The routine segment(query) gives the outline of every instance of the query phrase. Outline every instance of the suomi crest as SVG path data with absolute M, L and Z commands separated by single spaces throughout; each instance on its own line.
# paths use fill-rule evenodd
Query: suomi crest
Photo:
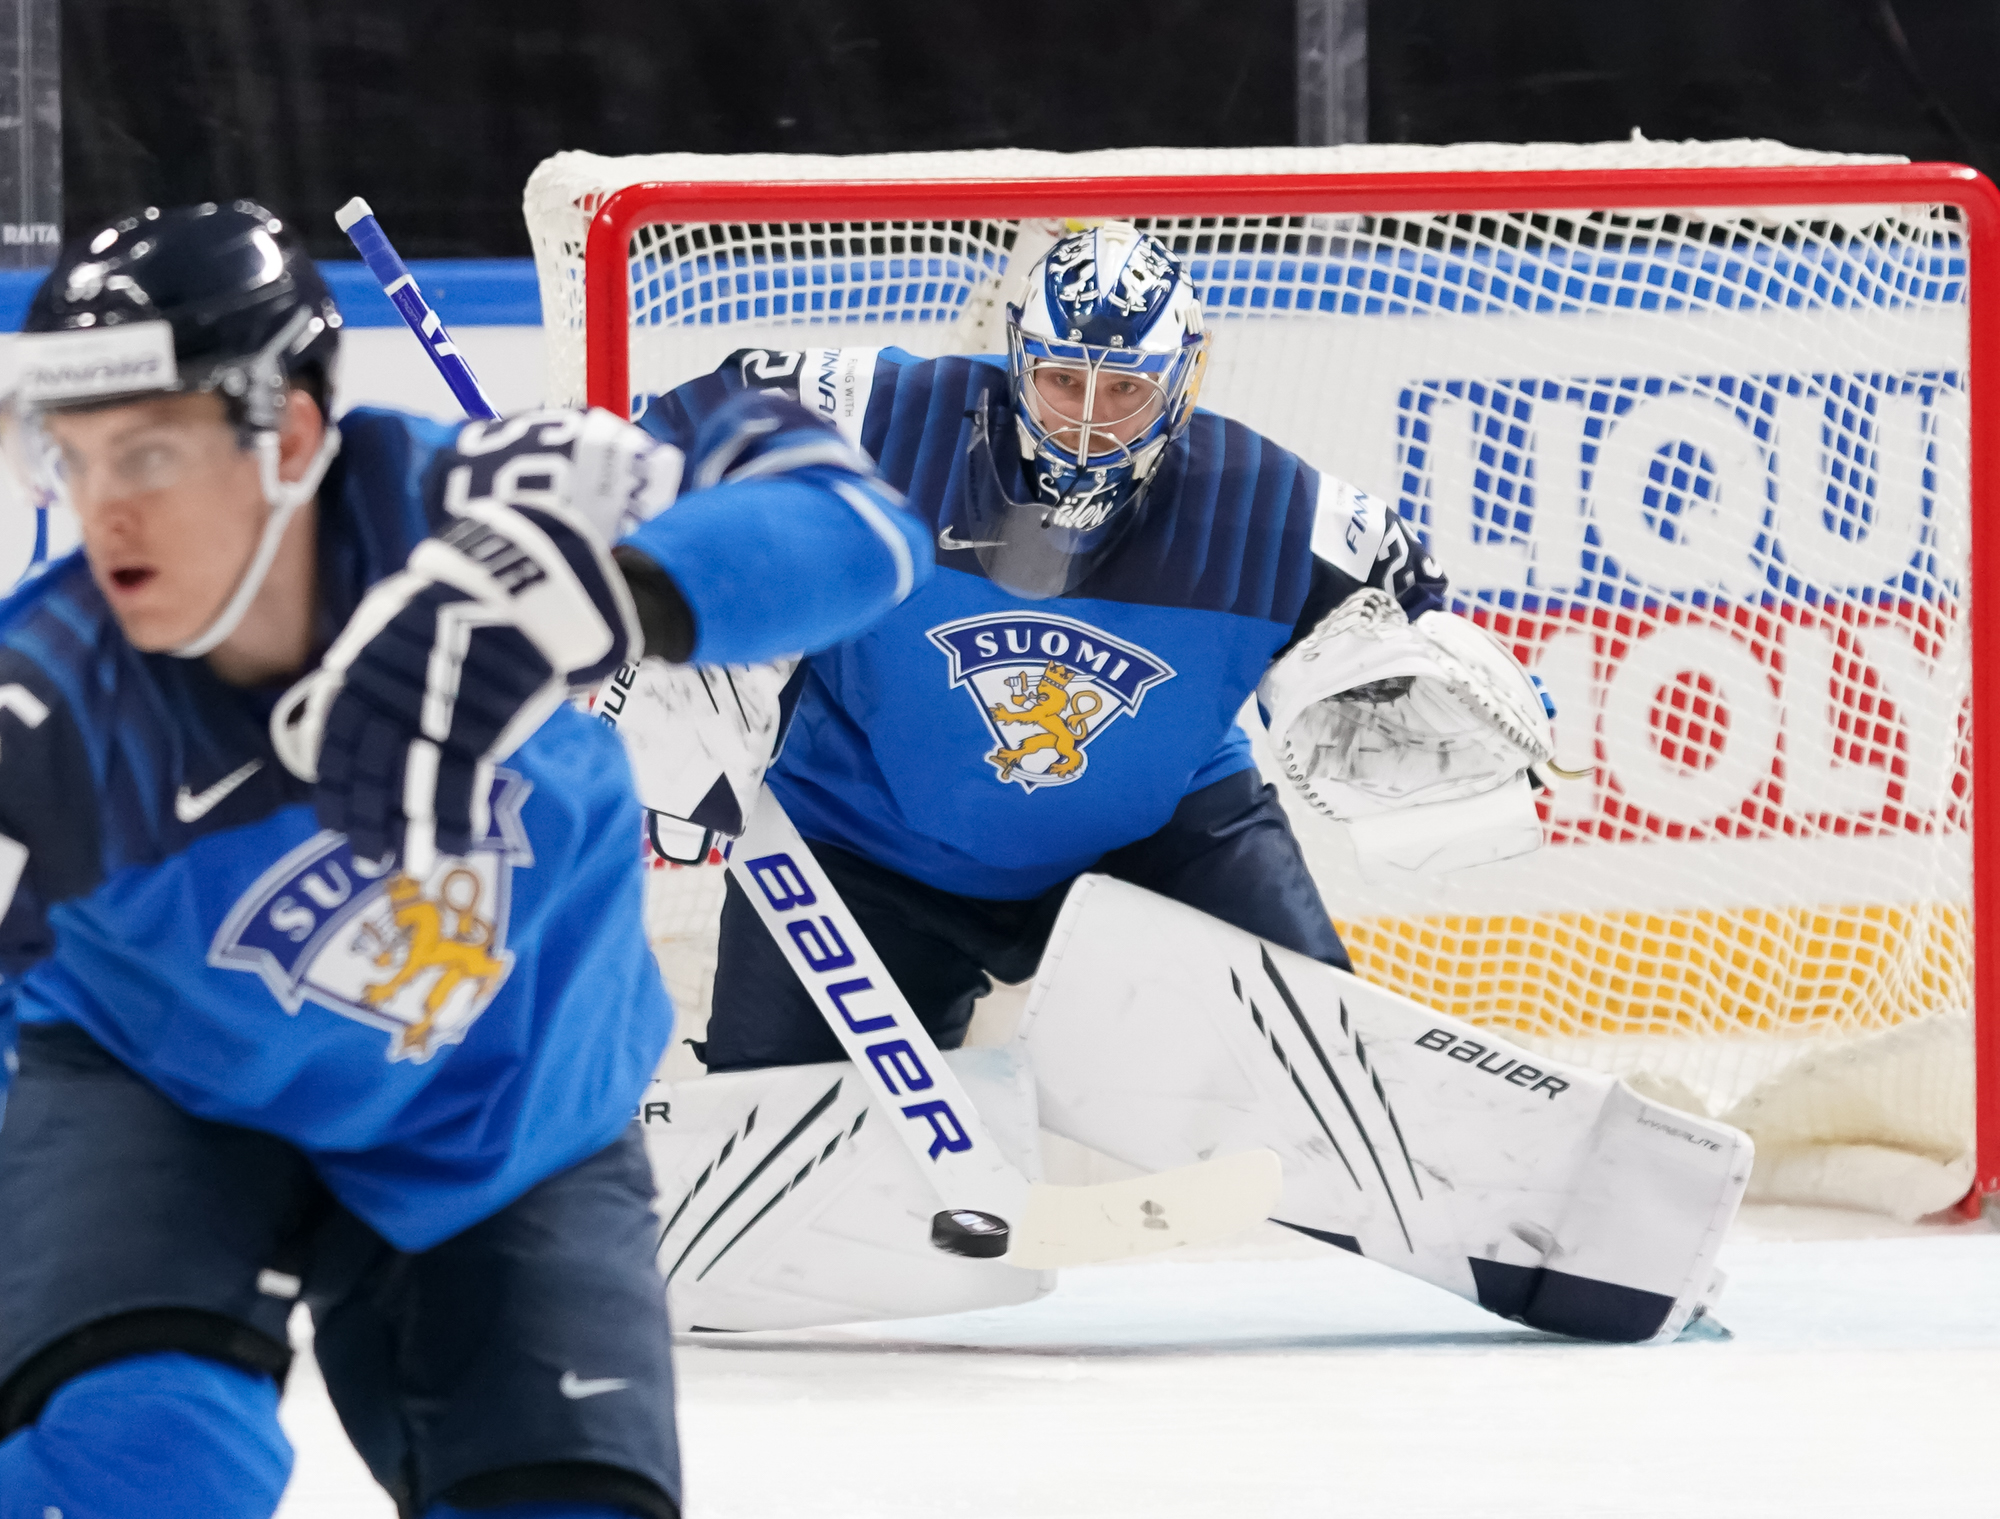
M 1137 715 L 1146 690 L 1175 676 L 1175 670 L 1149 651 L 1074 619 L 1038 613 L 998 612 L 930 628 L 928 636 L 950 659 L 950 684 L 968 690 L 996 744 L 985 757 L 1002 783 L 1017 783 L 1030 793 L 1040 786 L 1065 784 L 1081 778 L 1088 764 L 1087 748 L 1121 715 Z
M 296 1014 L 307 1000 L 392 1034 L 386 1058 L 424 1062 L 441 1048 L 460 1042 L 506 981 L 515 957 L 506 947 L 512 870 L 534 863 L 519 811 L 531 784 L 505 769 L 496 773 L 487 834 L 466 857 L 442 857 L 422 880 L 354 858 L 346 835 L 324 829 L 282 857 L 241 896 L 212 942 L 207 960 L 214 967 L 258 973 L 288 1013 Z

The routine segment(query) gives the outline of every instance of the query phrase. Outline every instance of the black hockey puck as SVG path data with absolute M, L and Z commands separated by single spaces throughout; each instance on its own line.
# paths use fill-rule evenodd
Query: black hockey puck
M 1010 1228 L 1006 1221 L 992 1214 L 968 1209 L 947 1209 L 936 1214 L 932 1220 L 931 1243 L 940 1250 L 967 1258 L 988 1259 L 1004 1256 L 1009 1246 Z

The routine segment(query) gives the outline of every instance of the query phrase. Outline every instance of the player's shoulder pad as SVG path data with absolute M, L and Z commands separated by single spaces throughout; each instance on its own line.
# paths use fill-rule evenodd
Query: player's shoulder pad
M 742 392 L 775 392 L 805 404 L 815 415 L 839 428 L 848 441 L 859 446 L 861 427 L 880 378 L 919 360 L 900 348 L 848 348 L 784 349 L 747 347 L 730 352 L 713 371 L 646 400 L 637 419 L 639 426 L 652 436 L 692 453 L 707 419 Z
M 1192 412 L 1190 423 L 1181 438 L 1187 453 L 1186 468 L 1190 474 L 1252 470 L 1261 478 L 1273 483 L 1318 475 L 1311 465 L 1281 443 L 1234 417 L 1198 406 Z
M 109 609 L 95 585 L 82 549 L 78 549 L 15 588 L 0 604 L 0 649 L 10 650 L 32 666 L 54 673 L 58 679 L 87 668 L 116 626 Z
M 1258 524 L 1257 533 L 1281 532 L 1289 552 L 1305 546 L 1319 487 L 1317 471 L 1296 453 L 1237 419 L 1197 407 L 1188 426 L 1162 466 L 1163 479 L 1177 479 L 1182 501 L 1212 500 L 1218 509 Z
M 878 409 L 883 418 L 892 410 L 900 420 L 897 427 L 927 430 L 949 421 L 955 428 L 970 413 L 994 399 L 1006 403 L 1008 388 L 1007 360 L 1002 356 L 952 354 L 933 358 L 918 358 L 896 350 L 884 350 L 884 356 L 897 355 L 894 364 L 885 362 L 877 369 L 876 394 L 889 393 L 893 405 Z
M 997 375 L 1003 382 L 1008 373 L 1008 360 L 1005 354 L 969 354 L 947 355 L 934 359 L 920 359 L 895 349 L 884 350 L 885 354 L 901 354 L 901 363 L 931 365 L 939 374 L 976 376 L 983 384 Z
M 413 545 L 435 527 L 426 510 L 425 480 L 436 458 L 451 447 L 456 425 L 387 408 L 354 407 L 336 421 L 342 448 L 330 472 L 331 489 L 365 547 L 370 581 L 400 566 Z
M 870 404 L 880 393 L 894 393 L 904 370 L 927 362 L 898 347 L 849 347 L 788 350 L 741 349 L 730 356 L 719 371 L 727 382 L 742 390 L 775 391 L 795 399 L 815 417 L 833 426 L 849 444 L 862 448 Z
M 804 399 L 808 388 L 838 365 L 852 372 L 874 372 L 885 366 L 893 369 L 926 361 L 902 348 L 892 345 L 789 349 L 741 348 L 727 355 L 714 373 L 735 389 L 777 389 Z

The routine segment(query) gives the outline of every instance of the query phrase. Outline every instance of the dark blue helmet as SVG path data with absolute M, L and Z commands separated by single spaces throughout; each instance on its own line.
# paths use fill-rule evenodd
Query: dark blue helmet
M 129 390 L 112 374 L 72 396 L 44 391 L 44 404 L 105 405 L 146 393 L 214 390 L 224 394 L 241 422 L 256 431 L 272 426 L 289 382 L 305 381 L 325 403 L 341 322 L 335 302 L 297 234 L 276 214 L 250 200 L 164 209 L 151 207 L 117 218 L 68 243 L 32 301 L 22 331 L 33 334 L 102 332 L 132 324 L 165 321 L 172 331 L 173 374 L 131 373 Z
M 40 423 L 41 414 L 118 405 L 160 395 L 212 392 L 222 396 L 244 447 L 255 455 L 267 513 L 264 529 L 226 604 L 198 636 L 170 652 L 188 658 L 208 654 L 236 628 L 265 580 L 289 521 L 315 494 L 341 443 L 337 427 L 325 427 L 320 445 L 297 479 L 281 478 L 279 430 L 293 383 L 303 386 L 325 410 L 341 320 L 334 301 L 297 235 L 278 217 L 252 201 L 167 209 L 147 208 L 104 225 L 69 243 L 36 294 L 13 352 L 18 371 L 4 412 L 7 452 L 38 502 L 61 501 L 67 488 L 60 457 Z

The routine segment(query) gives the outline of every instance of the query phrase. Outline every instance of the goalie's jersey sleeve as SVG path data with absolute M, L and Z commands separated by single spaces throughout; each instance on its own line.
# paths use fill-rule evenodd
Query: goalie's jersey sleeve
M 1236 716 L 1270 662 L 1348 596 L 1369 584 L 1392 591 L 1412 617 L 1442 606 L 1445 579 L 1397 514 L 1378 500 L 1326 476 L 1244 425 L 1201 409 L 1163 459 L 1140 520 L 1115 553 L 1069 596 L 1028 601 L 996 585 L 949 527 L 966 486 L 973 412 L 1006 395 L 1005 361 L 991 357 L 920 360 L 895 348 L 738 352 L 713 372 L 652 401 L 641 424 L 683 448 L 727 396 L 745 387 L 785 390 L 860 445 L 937 539 L 937 571 L 929 583 L 863 634 L 811 658 L 788 738 L 770 780 L 806 837 L 836 844 L 946 891 L 1009 900 L 1035 895 L 1165 824 L 1182 797 L 1253 764 Z
M 309 790 L 276 759 L 266 726 L 275 695 L 224 686 L 201 661 L 138 653 L 126 642 L 77 554 L 0 604 L 0 1036 L 18 1021 L 75 1024 L 165 1095 L 197 1116 L 272 1132 L 302 1147 L 340 1198 L 401 1248 L 420 1249 L 478 1222 L 543 1178 L 608 1145 L 630 1118 L 670 1034 L 671 1010 L 644 934 L 638 808 L 620 741 L 597 719 L 564 707 L 507 759 L 494 781 L 489 832 L 466 857 L 445 859 L 424 879 L 375 872 L 314 819 Z M 396 570 L 433 524 L 426 483 L 456 430 L 392 413 L 357 409 L 341 420 L 342 449 L 320 493 L 321 638 L 330 638 L 373 582 Z M 882 541 L 845 501 L 803 487 L 790 508 L 850 523 L 851 545 Z M 763 605 L 758 658 L 800 647 L 781 601 Z M 887 547 L 848 612 L 850 628 L 888 601 Z M 705 493 L 711 506 L 735 487 Z

